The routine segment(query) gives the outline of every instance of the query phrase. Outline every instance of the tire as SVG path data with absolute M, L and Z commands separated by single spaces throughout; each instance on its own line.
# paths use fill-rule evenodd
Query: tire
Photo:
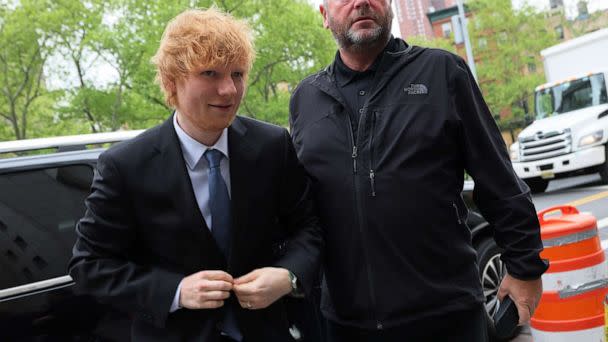
M 605 160 L 604 165 L 603 163 L 600 167 L 599 175 L 600 174 L 602 184 L 608 184 L 608 145 L 605 145 Z
M 545 191 L 548 185 L 549 181 L 541 178 L 532 178 L 528 179 L 524 179 L 524 181 L 529 187 L 532 193 L 541 193 Z
M 491 237 L 487 237 L 478 244 L 476 249 L 477 251 L 480 279 L 485 299 L 485 305 L 487 316 L 487 321 L 488 335 L 491 342 L 499 342 L 508 341 L 516 336 L 520 333 L 520 327 L 516 328 L 512 336 L 505 339 L 501 339 L 497 337 L 494 329 L 494 325 L 491 317 L 494 315 L 498 308 L 497 303 L 497 295 L 499 286 L 506 272 L 505 266 L 500 258 L 502 251 Z

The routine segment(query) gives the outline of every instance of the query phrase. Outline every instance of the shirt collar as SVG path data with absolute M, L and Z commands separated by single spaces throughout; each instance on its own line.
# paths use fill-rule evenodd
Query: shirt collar
M 386 52 L 393 52 L 397 49 L 397 44 L 394 37 L 392 35 L 384 49 L 376 58 L 373 64 L 366 70 L 361 72 L 350 69 L 341 59 L 339 50 L 336 54 L 335 60 L 337 81 L 340 86 L 342 87 L 354 81 L 359 78 L 363 78 L 370 75 L 373 75 L 378 68 L 383 57 Z
M 217 149 L 229 160 L 228 147 L 228 138 L 227 134 L 228 128 L 225 128 L 222 132 L 217 142 L 212 146 L 208 146 L 199 142 L 188 135 L 179 125 L 177 121 L 177 110 L 173 117 L 173 124 L 180 143 L 185 161 L 190 170 L 193 170 L 208 149 Z

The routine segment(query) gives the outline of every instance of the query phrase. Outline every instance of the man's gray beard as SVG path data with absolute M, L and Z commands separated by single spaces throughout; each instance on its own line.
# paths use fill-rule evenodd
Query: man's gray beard
M 384 28 L 380 26 L 377 27 L 370 32 L 357 32 L 351 29 L 347 30 L 346 36 L 351 46 L 356 48 L 361 46 L 361 48 L 372 45 L 380 39 L 381 37 L 386 36 Z
M 379 23 L 377 27 L 370 32 L 357 32 L 350 28 L 343 34 L 338 33 L 332 30 L 332 34 L 337 43 L 340 48 L 356 51 L 362 51 L 370 47 L 380 43 L 383 44 L 387 41 L 390 35 L 390 25 L 393 19 L 392 9 L 388 14 L 386 22 Z M 330 22 L 332 21 L 330 17 Z

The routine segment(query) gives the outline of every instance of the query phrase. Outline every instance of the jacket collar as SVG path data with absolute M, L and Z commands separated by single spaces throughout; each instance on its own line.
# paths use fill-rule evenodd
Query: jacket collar
M 374 89 L 369 98 L 368 101 L 381 91 L 390 79 L 399 76 L 407 65 L 426 49 L 415 46 L 409 45 L 400 38 L 393 38 L 395 47 L 393 52 L 389 51 L 385 53 L 376 73 L 372 87 Z M 311 78 L 310 83 L 333 98 L 344 108 L 348 107 L 335 81 L 335 76 L 336 60 L 334 62 Z
M 403 39 L 397 38 L 391 36 L 391 41 L 387 44 L 387 48 L 383 51 L 382 55 L 389 59 L 386 63 L 380 63 L 384 65 L 376 65 L 380 72 L 381 71 L 386 70 L 383 66 L 389 64 L 391 60 L 408 53 L 411 50 L 412 46 L 407 44 Z M 339 52 L 337 52 L 333 62 L 324 69 L 324 70 L 329 76 L 333 78 L 334 74 L 339 67 L 337 64 L 342 62 L 338 61 L 339 56 Z

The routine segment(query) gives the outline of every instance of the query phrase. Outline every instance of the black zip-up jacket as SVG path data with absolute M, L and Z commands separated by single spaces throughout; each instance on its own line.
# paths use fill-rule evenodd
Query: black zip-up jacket
M 474 199 L 485 218 L 495 227 L 495 240 L 505 251 L 502 255 L 509 273 L 519 279 L 536 279 L 549 267 L 539 256 L 542 246 L 537 218 L 528 187 L 515 175 L 502 137 L 465 62 L 459 56 L 440 50 L 409 46 L 398 38 L 396 52 L 385 51 L 360 118 L 356 142 L 353 137 L 346 103 L 335 85 L 334 64 L 302 81 L 293 94 L 290 104 L 290 127 L 298 155 L 313 180 L 315 197 L 326 232 L 325 277 L 321 306 L 324 313 L 331 321 L 364 328 L 379 329 L 410 323 L 433 315 L 467 309 L 484 301 L 480 283 L 476 255 L 465 220 L 468 212 L 461 195 L 465 170 L 475 179 Z

